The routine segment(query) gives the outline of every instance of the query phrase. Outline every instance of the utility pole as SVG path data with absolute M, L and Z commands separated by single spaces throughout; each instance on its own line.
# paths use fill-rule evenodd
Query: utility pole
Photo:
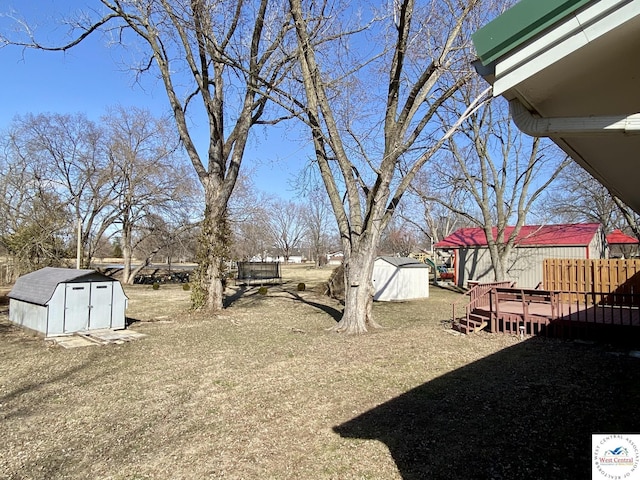
M 81 268 L 82 246 L 81 247 L 82 228 L 82 224 L 81 219 L 82 218 L 78 217 L 77 230 L 77 247 L 76 264 L 76 268 L 79 269 Z

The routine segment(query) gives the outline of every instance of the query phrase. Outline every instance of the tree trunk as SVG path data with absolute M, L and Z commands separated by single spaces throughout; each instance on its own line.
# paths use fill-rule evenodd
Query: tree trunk
M 121 246 L 123 258 L 123 275 L 122 280 L 124 284 L 133 284 L 134 279 L 131 273 L 132 265 L 132 257 L 133 253 L 132 242 L 132 227 L 125 213 L 122 224 Z
M 131 248 L 125 244 L 122 246 L 123 260 L 123 274 L 122 279 L 123 283 L 128 285 L 133 284 L 133 279 L 131 273 L 131 259 L 132 255 L 131 252 Z
M 192 291 L 192 307 L 196 309 L 203 309 L 209 312 L 216 312 L 222 310 L 224 297 L 224 286 L 225 262 L 229 257 L 230 232 L 227 219 L 225 206 L 221 206 L 215 200 L 210 198 L 214 194 L 211 192 L 205 193 L 208 199 L 202 226 L 199 244 L 198 261 L 198 268 L 195 274 L 195 279 Z
M 373 266 L 375 259 L 375 250 L 373 245 L 360 246 L 360 248 L 352 248 L 351 252 L 345 251 L 344 269 L 345 293 L 345 304 L 342 318 L 335 328 L 337 332 L 352 334 L 362 334 L 371 329 L 381 327 L 373 320 L 373 295 L 374 291 L 372 281 Z
M 504 248 L 500 248 L 499 244 L 495 243 L 495 241 L 490 241 L 488 246 L 491 259 L 492 268 L 494 273 L 494 282 L 501 282 L 506 280 L 506 269 L 505 265 L 507 258 L 508 252 L 505 252 Z

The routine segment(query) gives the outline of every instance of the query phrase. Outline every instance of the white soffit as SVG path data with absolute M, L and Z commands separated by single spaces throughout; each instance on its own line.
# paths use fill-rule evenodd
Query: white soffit
M 625 0 L 602 0 L 590 6 L 551 29 L 537 39 L 511 54 L 497 61 L 495 70 L 496 78 L 493 88 L 493 95 L 497 96 L 502 94 L 575 51 L 583 47 L 600 36 L 640 15 L 640 2 Z

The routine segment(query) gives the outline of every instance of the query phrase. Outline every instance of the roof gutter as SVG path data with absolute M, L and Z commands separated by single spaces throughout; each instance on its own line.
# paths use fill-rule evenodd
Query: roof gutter
M 534 116 L 519 99 L 515 98 L 509 101 L 511 115 L 514 122 L 521 131 L 531 136 L 538 137 L 556 137 L 590 135 L 625 134 L 640 134 L 640 114 L 610 116 L 564 117 L 549 118 Z

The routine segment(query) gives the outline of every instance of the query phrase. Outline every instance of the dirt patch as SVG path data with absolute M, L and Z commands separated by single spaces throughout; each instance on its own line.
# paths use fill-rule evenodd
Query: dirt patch
M 445 327 L 458 294 L 433 286 L 429 300 L 374 304 L 374 316 L 385 327 L 365 336 L 345 336 L 329 332 L 342 310 L 338 302 L 317 294 L 312 287 L 327 279 L 331 269 L 319 271 L 300 267 L 283 269 L 284 285 L 269 287 L 266 295 L 257 294 L 257 287 L 230 287 L 228 308 L 219 316 L 190 313 L 189 293 L 178 286 L 126 287 L 130 300 L 128 315 L 136 319 L 135 330 L 148 336 L 127 344 L 68 350 L 49 345 L 0 320 L 0 469 L 6 479 L 97 478 L 128 479 L 158 478 L 309 479 L 473 479 L 588 478 L 591 468 L 590 441 L 592 432 L 640 431 L 637 407 L 640 397 L 640 361 L 613 347 L 486 334 L 454 336 Z M 304 280 L 310 288 L 300 293 L 295 286 Z

